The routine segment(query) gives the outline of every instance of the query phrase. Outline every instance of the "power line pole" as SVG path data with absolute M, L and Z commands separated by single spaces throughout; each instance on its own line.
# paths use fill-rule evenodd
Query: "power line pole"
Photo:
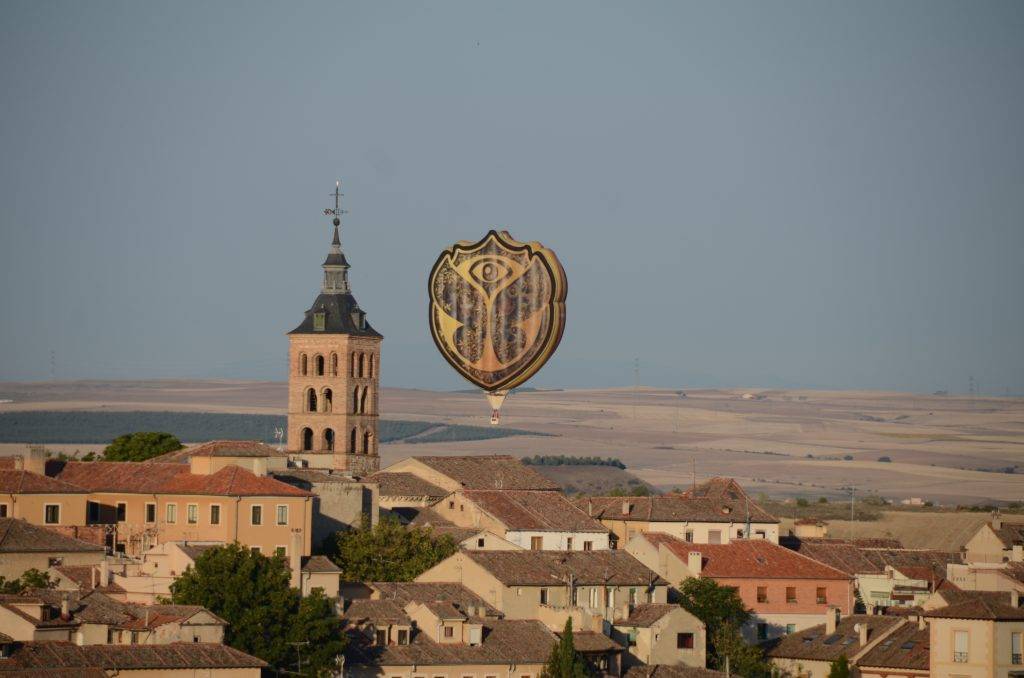
M 850 508 L 850 526 L 848 532 L 848 537 L 852 542 L 853 536 L 852 534 L 853 530 L 854 513 L 855 491 L 855 486 L 851 484 L 850 489 L 851 493 Z
M 634 382 L 633 405 L 633 419 L 637 419 L 637 406 L 639 386 L 640 362 L 638 357 L 634 359 Z

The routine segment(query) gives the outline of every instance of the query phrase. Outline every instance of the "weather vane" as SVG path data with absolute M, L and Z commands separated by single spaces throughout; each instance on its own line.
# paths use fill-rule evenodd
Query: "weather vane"
M 336 191 L 332 194 L 335 200 L 335 205 L 333 209 L 329 208 L 325 208 L 323 212 L 325 216 L 334 216 L 333 223 L 336 227 L 340 225 L 340 216 L 348 211 L 340 208 L 340 199 L 344 194 L 340 192 L 340 180 L 336 180 Z

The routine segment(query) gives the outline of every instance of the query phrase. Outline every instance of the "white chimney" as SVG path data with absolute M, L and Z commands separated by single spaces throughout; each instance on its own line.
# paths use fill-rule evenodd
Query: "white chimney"
M 1001 515 L 997 512 L 993 512 L 992 516 L 991 525 L 994 530 L 998 530 L 1002 528 L 1002 522 Z
M 1016 608 L 1020 607 L 1020 597 L 1018 589 L 1012 589 L 1010 592 L 1010 603 L 1011 607 Z
M 1010 561 L 1017 563 L 1024 562 L 1024 545 L 1020 544 L 1013 544 L 1011 554 Z
M 99 570 L 100 570 L 99 574 L 100 584 L 101 587 L 106 587 L 109 583 L 109 565 L 105 557 L 100 563 Z
M 825 618 L 826 634 L 830 635 L 835 633 L 837 624 L 837 609 L 833 607 L 828 607 L 825 613 Z
M 687 562 L 688 568 L 692 576 L 697 577 L 701 576 L 702 566 L 702 554 L 698 551 L 690 551 L 688 554 L 688 560 Z
M 299 588 L 301 583 L 302 536 L 301 530 L 294 530 L 291 536 L 291 543 L 289 553 L 290 567 L 292 575 L 291 584 L 294 588 Z
M 926 622 L 924 614 L 918 614 L 918 629 L 923 631 L 926 627 Z
M 70 618 L 69 603 L 69 594 L 65 592 L 62 596 L 61 601 L 61 617 L 64 621 Z
M 862 648 L 866 646 L 868 642 L 869 636 L 869 626 L 865 621 L 856 625 L 859 633 L 859 643 Z

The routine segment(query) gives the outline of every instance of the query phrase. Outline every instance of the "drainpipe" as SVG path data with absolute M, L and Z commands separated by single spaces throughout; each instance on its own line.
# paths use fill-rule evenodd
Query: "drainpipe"
M 240 505 L 241 497 L 237 495 L 235 499 L 236 503 L 235 511 L 234 532 L 233 541 L 238 543 L 238 538 L 240 509 Z

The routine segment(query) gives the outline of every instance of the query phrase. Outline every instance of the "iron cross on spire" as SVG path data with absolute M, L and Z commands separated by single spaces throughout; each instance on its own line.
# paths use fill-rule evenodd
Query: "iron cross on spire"
M 324 215 L 334 217 L 333 223 L 336 227 L 340 225 L 340 216 L 348 211 L 341 209 L 340 204 L 341 198 L 344 194 L 340 192 L 340 180 L 336 180 L 336 191 L 332 194 L 335 200 L 335 205 L 333 209 L 329 208 L 324 209 Z

